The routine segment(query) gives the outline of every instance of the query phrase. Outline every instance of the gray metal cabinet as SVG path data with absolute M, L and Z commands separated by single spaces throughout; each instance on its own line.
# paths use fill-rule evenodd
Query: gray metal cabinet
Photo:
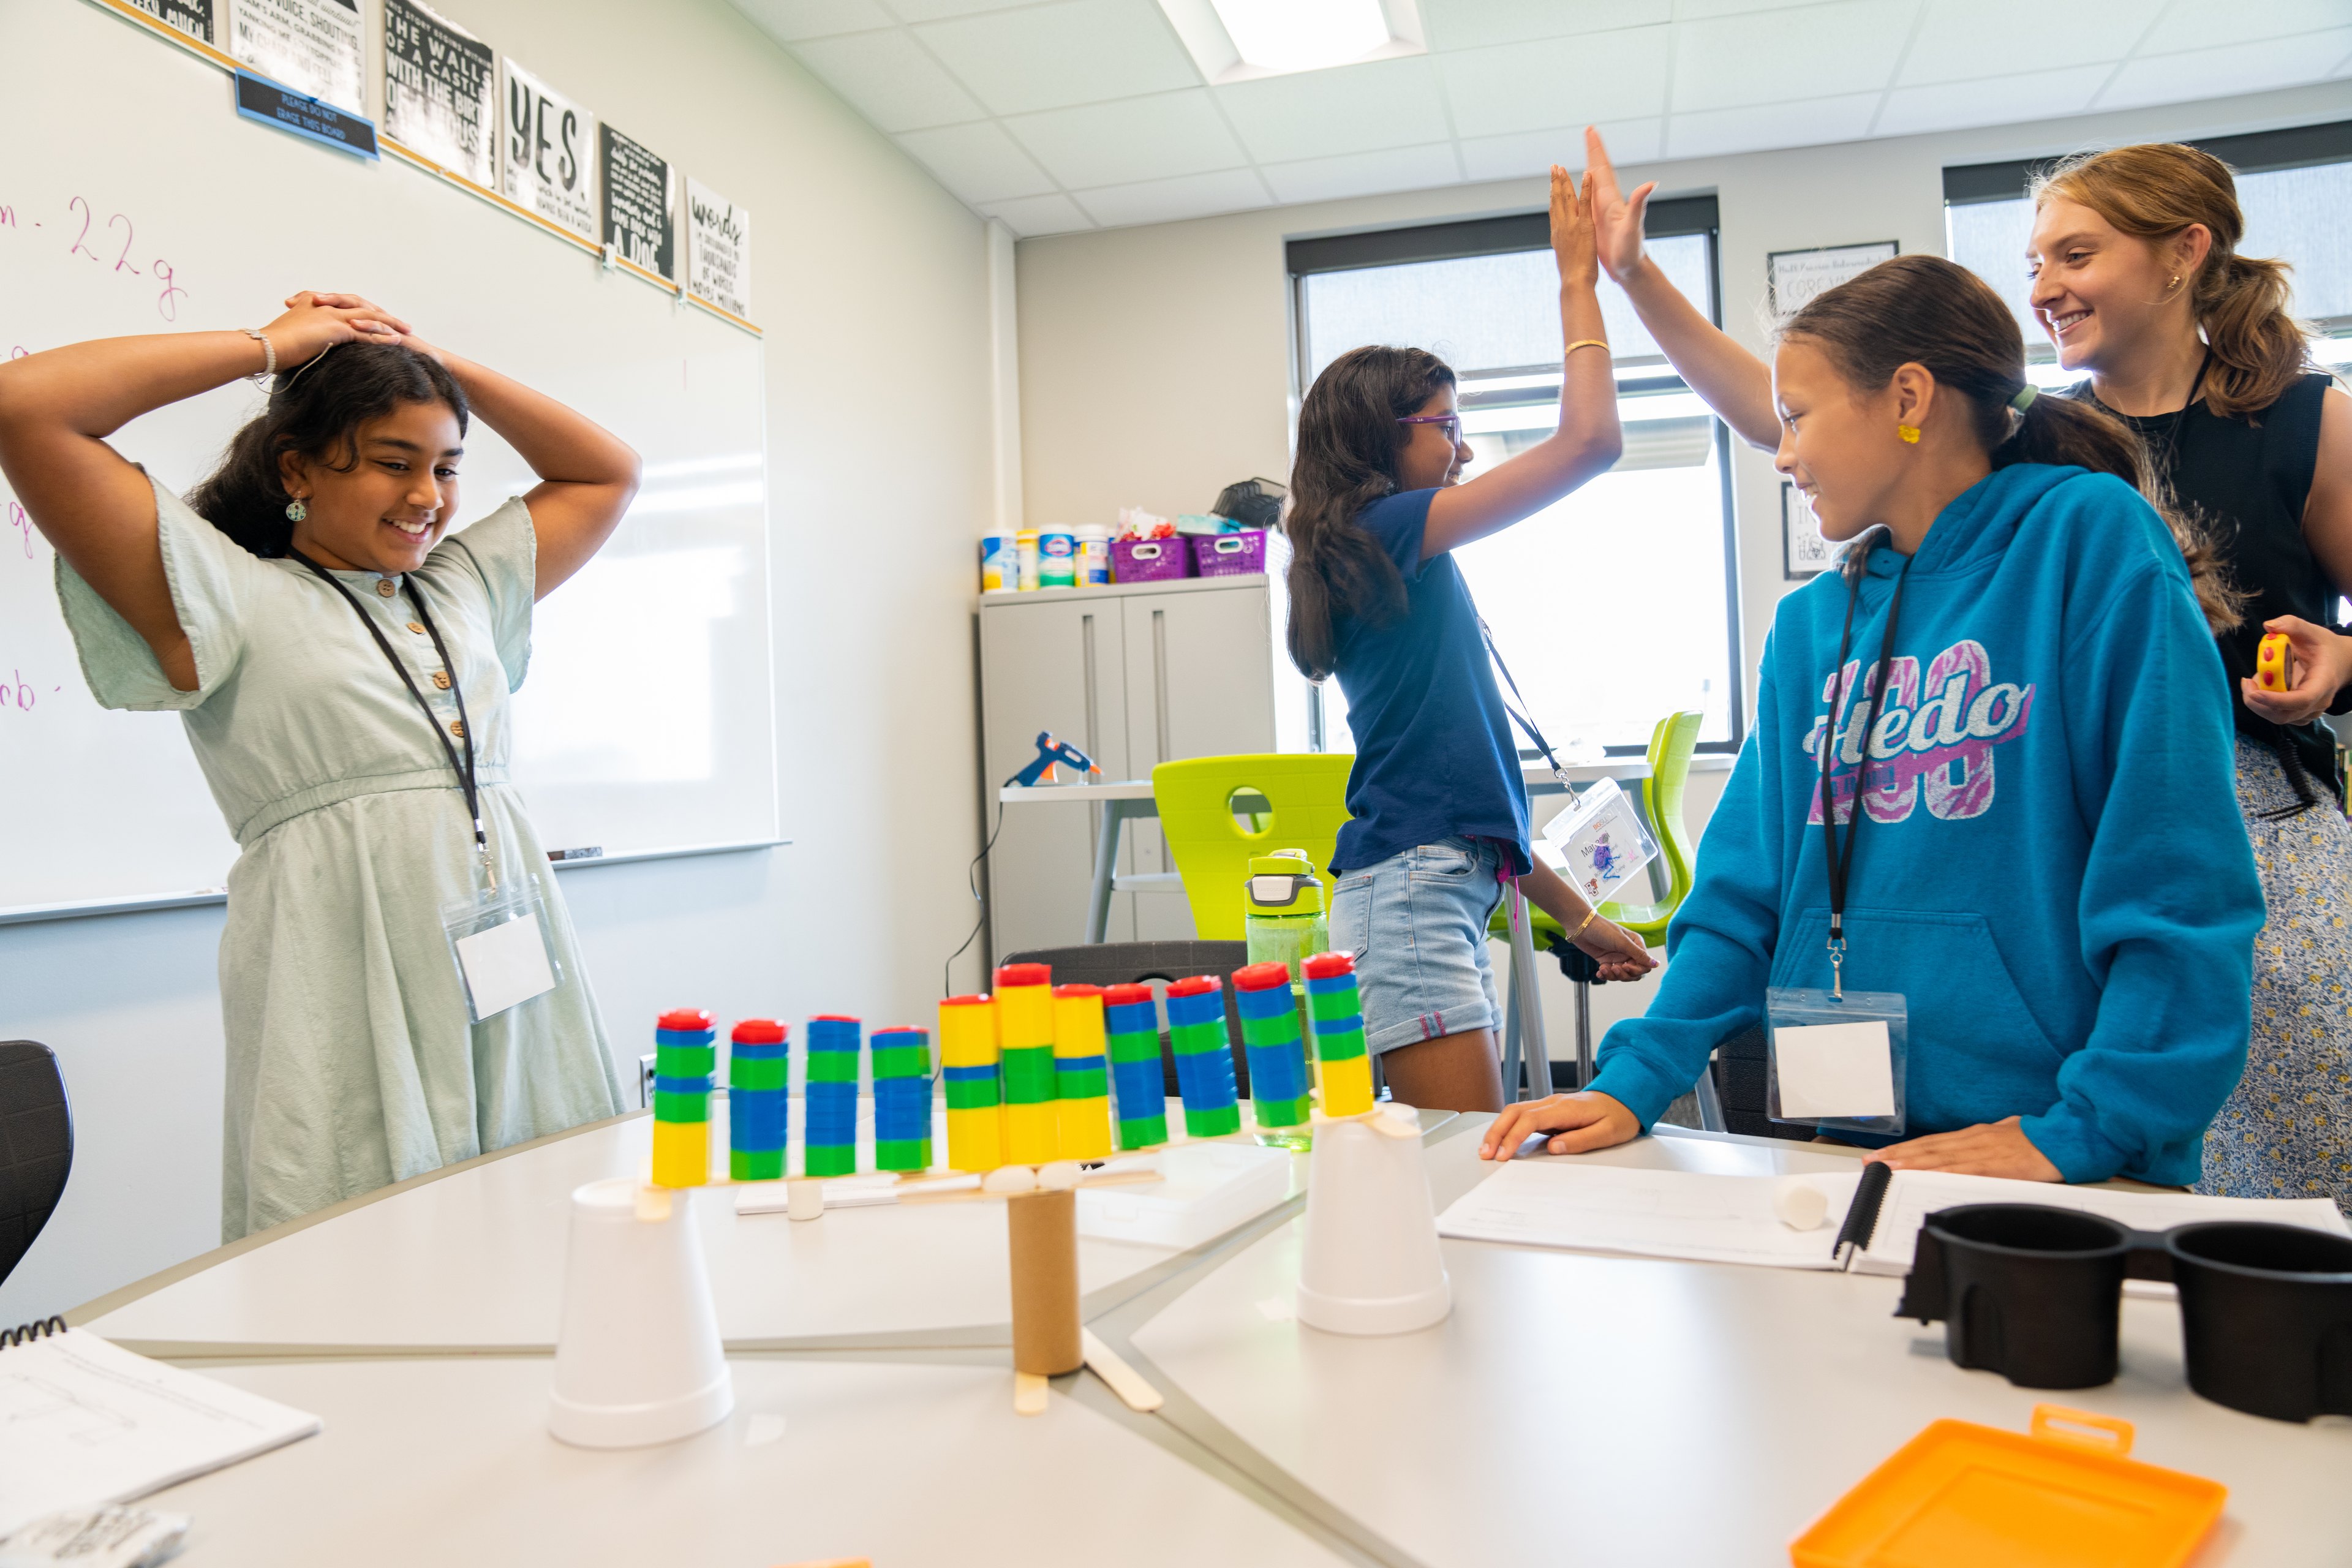
M 1034 756 L 1034 738 L 1041 729 L 1078 744 L 1102 767 L 1104 780 L 1148 779 L 1155 763 L 1172 758 L 1275 750 L 1274 637 L 1267 579 L 1255 576 L 982 595 L 980 616 L 985 820 L 995 822 L 997 787 Z M 994 954 L 1082 941 L 1100 808 L 1071 803 L 1007 806 L 989 867 L 991 931 Z M 1188 938 L 1193 931 L 1181 892 L 1120 892 L 1113 896 L 1108 940 Z M 1154 825 L 1132 824 L 1120 871 L 1148 874 L 1173 870 Z

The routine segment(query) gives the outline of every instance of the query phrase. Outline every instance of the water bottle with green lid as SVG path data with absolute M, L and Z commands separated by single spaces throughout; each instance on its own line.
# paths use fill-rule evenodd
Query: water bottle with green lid
M 1252 858 L 1244 885 L 1244 923 L 1250 963 L 1282 962 L 1289 971 L 1294 990 L 1302 984 L 1300 965 L 1306 958 L 1329 949 L 1328 914 L 1324 889 L 1304 850 L 1287 849 L 1270 856 Z

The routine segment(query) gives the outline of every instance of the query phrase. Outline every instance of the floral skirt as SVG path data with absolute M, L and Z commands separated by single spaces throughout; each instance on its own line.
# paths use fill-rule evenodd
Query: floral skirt
M 2323 784 L 2318 805 L 2289 816 L 2264 816 L 2296 803 L 2280 763 L 2269 750 L 2239 738 L 2236 753 L 2236 785 L 2265 895 L 2269 919 L 2256 940 L 2251 1043 L 2245 1074 L 2206 1134 L 2200 1192 L 2243 1197 L 2330 1197 L 2352 1214 L 2352 827 Z

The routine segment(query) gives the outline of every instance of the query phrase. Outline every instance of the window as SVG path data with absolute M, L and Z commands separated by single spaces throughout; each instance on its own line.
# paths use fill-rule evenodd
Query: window
M 2232 166 L 2248 228 L 2239 249 L 2248 256 L 2283 258 L 2292 262 L 2293 310 L 2326 334 L 2315 347 L 2315 358 L 2338 367 L 2352 362 L 2352 121 L 2195 142 Z M 2015 312 L 2027 337 L 2031 375 L 2044 385 L 2067 384 L 2080 377 L 2057 368 L 2052 345 L 2029 308 L 2025 255 L 2034 216 L 2027 185 L 2046 162 L 1948 167 L 1944 172 L 1948 255 L 1991 283 Z
M 1677 708 L 1703 709 L 1702 750 L 1736 751 L 1743 733 L 1727 433 L 1671 369 L 1618 289 L 1603 280 L 1601 303 L 1614 352 L 1625 454 L 1611 470 L 1542 512 L 1455 555 L 1532 717 L 1562 757 L 1641 752 L 1659 718 Z M 1556 428 L 1560 381 L 1558 282 L 1543 214 L 1291 243 L 1300 388 L 1346 350 L 1372 342 L 1428 348 L 1454 367 L 1472 459 L 1465 479 L 1549 437 Z M 1652 254 L 1685 294 L 1717 315 L 1716 203 L 1711 197 L 1654 203 L 1649 218 Z M 1337 751 L 1350 744 L 1337 680 L 1314 694 L 1309 742 Z

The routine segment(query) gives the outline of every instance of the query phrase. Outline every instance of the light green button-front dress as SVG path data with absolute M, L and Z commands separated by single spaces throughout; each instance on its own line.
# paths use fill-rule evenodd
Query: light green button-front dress
M 415 577 L 456 666 L 475 741 L 482 811 L 502 890 L 535 879 L 561 983 L 555 990 L 472 1025 L 442 920 L 443 906 L 472 897 L 482 880 L 462 791 L 424 714 L 345 599 L 297 562 L 253 556 L 157 485 L 158 530 L 173 603 L 194 651 L 198 689 L 174 690 L 147 645 L 58 557 L 58 589 L 91 691 L 106 708 L 179 711 L 203 772 L 242 852 L 231 871 L 220 967 L 227 1053 L 222 1235 L 229 1240 L 457 1160 L 619 1112 L 620 1089 L 564 903 L 509 773 L 509 695 L 527 672 L 534 588 L 535 531 L 520 499 L 437 544 Z M 458 723 L 456 691 L 435 683 L 442 662 L 403 592 L 384 595 L 373 573 L 336 573 L 390 641 L 445 730 Z

